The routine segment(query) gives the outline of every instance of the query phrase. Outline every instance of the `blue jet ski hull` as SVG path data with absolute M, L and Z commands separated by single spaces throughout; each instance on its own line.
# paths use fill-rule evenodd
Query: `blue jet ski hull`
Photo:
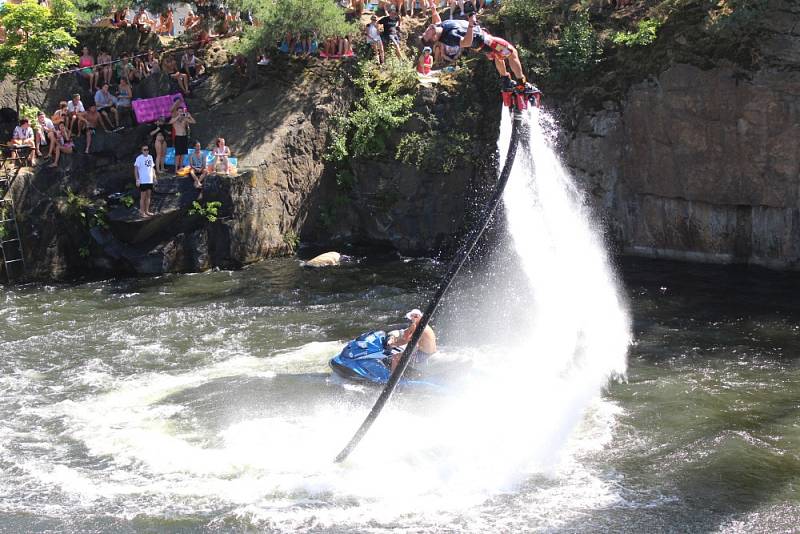
M 382 331 L 375 331 L 366 333 L 349 342 L 340 353 L 329 361 L 329 365 L 335 374 L 350 381 L 382 385 L 387 383 L 391 375 L 390 368 L 390 358 L 398 350 L 384 349 L 386 334 Z M 411 386 L 420 386 L 438 388 L 442 387 L 432 382 L 410 378 L 405 378 L 400 381 L 400 385 Z

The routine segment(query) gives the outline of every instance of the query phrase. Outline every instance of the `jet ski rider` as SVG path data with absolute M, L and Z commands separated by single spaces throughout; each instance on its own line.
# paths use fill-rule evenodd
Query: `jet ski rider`
M 437 351 L 436 338 L 434 330 L 427 324 L 412 355 L 410 365 L 418 370 L 425 365 L 429 357 Z M 386 344 L 389 347 L 404 345 L 409 343 L 423 314 L 419 309 L 412 309 L 405 316 L 412 324 L 402 332 L 399 337 L 390 336 Z M 397 353 L 392 357 L 391 370 L 393 372 L 399 362 L 402 353 Z
M 489 59 L 493 61 L 502 81 L 504 91 L 517 90 L 521 91 L 534 89 L 528 83 L 523 71 L 518 53 L 515 47 L 505 40 L 489 34 L 478 25 L 476 15 L 471 15 L 468 22 L 461 20 L 452 20 L 442 21 L 435 6 L 435 0 L 429 0 L 432 13 L 432 22 L 425 31 L 422 36 L 423 41 L 429 44 L 439 41 L 443 46 L 444 54 L 453 61 L 464 48 L 484 51 Z M 518 81 L 514 81 L 506 66 L 507 59 L 511 70 Z

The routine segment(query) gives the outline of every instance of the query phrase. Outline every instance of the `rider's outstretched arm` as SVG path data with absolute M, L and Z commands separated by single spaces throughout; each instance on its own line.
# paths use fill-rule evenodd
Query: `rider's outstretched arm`
M 474 14 L 470 16 L 467 31 L 465 35 L 461 40 L 460 44 L 461 48 L 469 48 L 472 46 L 474 31 L 474 26 L 476 25 L 477 19 Z

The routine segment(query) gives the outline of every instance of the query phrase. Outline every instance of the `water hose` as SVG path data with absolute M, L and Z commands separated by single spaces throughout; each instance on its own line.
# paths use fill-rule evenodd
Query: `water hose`
M 516 105 L 513 109 L 513 122 L 510 142 L 504 166 L 501 172 L 493 193 L 486 205 L 481 218 L 475 222 L 452 260 L 442 281 L 429 303 L 399 361 L 379 397 L 369 413 L 350 441 L 335 458 L 336 463 L 344 461 L 356 447 L 372 425 L 390 398 L 408 366 L 418 342 L 430 319 L 435 312 L 444 294 L 490 222 L 508 181 L 515 158 L 522 127 L 522 112 Z

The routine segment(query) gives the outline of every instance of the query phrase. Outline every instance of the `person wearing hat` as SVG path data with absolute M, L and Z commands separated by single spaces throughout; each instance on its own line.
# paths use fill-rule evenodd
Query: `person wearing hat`
M 431 54 L 432 50 L 429 46 L 424 46 L 422 55 L 419 58 L 417 65 L 417 69 L 418 73 L 426 76 L 430 74 L 432 69 L 433 61 L 433 57 Z
M 428 358 L 437 351 L 436 338 L 434 330 L 427 324 L 411 357 L 410 365 L 418 370 L 427 363 Z M 391 336 L 386 343 L 388 347 L 404 345 L 409 343 L 423 314 L 419 309 L 413 309 L 404 316 L 411 322 L 411 325 L 403 331 L 399 337 Z M 391 370 L 394 371 L 403 353 L 397 353 L 392 357 Z
M 444 54 L 449 57 L 457 57 L 462 48 L 485 52 L 488 59 L 493 61 L 500 77 L 504 90 L 516 90 L 532 89 L 523 72 L 518 52 L 515 47 L 505 40 L 491 35 L 480 27 L 477 23 L 477 18 L 474 13 L 469 17 L 469 21 L 457 20 L 442 21 L 435 8 L 432 14 L 432 23 L 426 29 L 422 36 L 422 40 L 426 43 L 441 43 L 444 47 Z M 506 61 L 517 80 L 513 79 L 506 65 Z M 430 0 L 431 7 L 435 7 L 435 0 Z
M 370 23 L 365 27 L 366 40 L 371 46 L 380 65 L 383 65 L 385 60 L 383 43 L 377 25 L 378 17 L 373 14 L 370 18 Z
M 399 15 L 395 6 L 392 5 L 389 9 L 389 14 L 379 19 L 376 23 L 383 27 L 383 41 L 394 48 L 395 52 L 399 58 L 405 59 L 405 57 L 400 44 L 399 32 L 401 24 L 401 20 Z

